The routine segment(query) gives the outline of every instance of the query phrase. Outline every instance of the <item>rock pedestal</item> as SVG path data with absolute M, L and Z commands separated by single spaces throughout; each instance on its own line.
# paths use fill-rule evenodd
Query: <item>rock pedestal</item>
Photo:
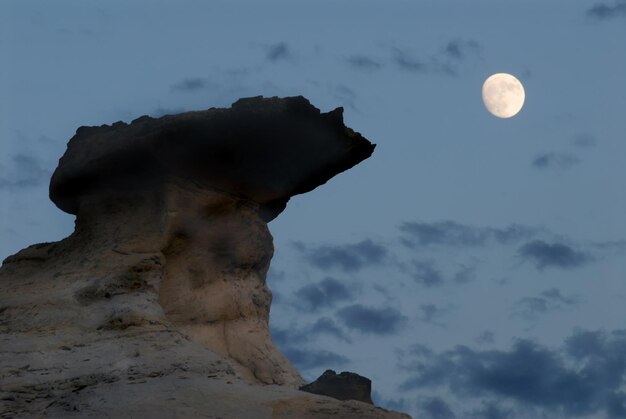
M 296 391 L 303 382 L 299 374 L 272 342 L 268 328 L 271 293 L 264 282 L 274 248 L 267 224 L 283 210 L 291 196 L 311 190 L 371 155 L 375 146 L 343 124 L 341 109 L 323 114 L 303 98 L 254 98 L 238 100 L 230 109 L 212 109 L 159 118 L 142 117 L 130 123 L 78 128 L 50 182 L 50 198 L 61 209 L 77 216 L 74 234 L 59 242 L 34 245 L 6 259 L 0 269 L 0 413 L 1 417 L 40 415 L 64 417 L 200 417 L 321 417 L 358 411 L 358 417 L 390 417 L 391 413 L 368 406 L 353 407 Z

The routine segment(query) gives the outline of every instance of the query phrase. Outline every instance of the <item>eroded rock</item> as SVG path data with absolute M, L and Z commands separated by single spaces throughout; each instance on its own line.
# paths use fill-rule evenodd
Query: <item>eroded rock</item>
M 130 123 L 78 129 L 51 180 L 50 197 L 60 209 L 77 215 L 74 234 L 59 242 L 31 246 L 6 259 L 0 269 L 0 416 L 73 416 L 194 417 L 207 414 L 224 417 L 331 417 L 323 412 L 350 417 L 395 417 L 391 413 L 371 407 L 351 406 L 319 396 L 305 395 L 297 389 L 304 381 L 272 341 L 267 327 L 272 294 L 264 282 L 273 252 L 272 238 L 266 223 L 282 211 L 291 196 L 311 190 L 371 155 L 375 146 L 343 124 L 340 109 L 323 114 L 303 98 L 259 98 L 242 99 L 228 109 L 213 109 L 158 118 L 142 117 Z
M 320 377 L 311 383 L 300 387 L 300 390 L 315 394 L 328 396 L 340 400 L 354 400 L 364 402 L 369 404 L 373 404 L 371 397 L 371 381 L 367 378 L 351 372 L 343 372 L 337 375 L 335 371 L 328 369 Z

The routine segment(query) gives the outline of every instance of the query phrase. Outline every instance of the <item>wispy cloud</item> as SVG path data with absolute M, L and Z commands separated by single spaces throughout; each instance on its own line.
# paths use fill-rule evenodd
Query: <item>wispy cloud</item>
M 8 170 L 3 167 L 0 173 L 0 189 L 13 189 L 33 187 L 39 186 L 48 181 L 51 175 L 51 171 L 44 167 L 43 163 L 35 156 L 23 154 L 17 154 L 12 157 L 10 161 L 13 170 Z
M 351 339 L 344 333 L 342 329 L 338 327 L 334 321 L 330 318 L 326 317 L 322 317 L 313 324 L 308 331 L 308 334 L 313 336 L 318 335 L 327 335 L 332 336 L 339 340 L 347 342 L 351 342 Z
M 593 18 L 602 20 L 607 19 L 618 17 L 626 18 L 626 0 L 617 0 L 612 4 L 600 3 L 595 5 L 587 10 L 587 16 Z
M 424 322 L 432 324 L 441 327 L 445 327 L 445 324 L 440 321 L 440 318 L 451 310 L 450 306 L 445 307 L 439 306 L 435 304 L 419 304 L 419 310 L 421 314 L 418 317 L 418 319 Z
M 571 144 L 576 147 L 585 149 L 586 148 L 591 148 L 596 146 L 597 142 L 594 136 L 588 133 L 584 133 L 578 135 L 572 139 Z
M 316 350 L 300 349 L 289 347 L 282 350 L 285 355 L 298 369 L 303 370 L 319 369 L 338 368 L 350 362 L 348 358 L 331 351 L 323 350 Z
M 467 283 L 473 281 L 476 277 L 476 270 L 474 267 L 462 265 L 458 271 L 454 275 L 453 280 L 458 284 L 462 284 Z
M 383 263 L 387 255 L 387 248 L 368 239 L 354 244 L 338 245 L 327 245 L 312 247 L 299 242 L 294 243 L 295 249 L 301 253 L 310 264 L 323 270 L 329 270 L 335 268 L 348 272 L 358 271 L 366 266 L 379 265 Z
M 444 52 L 449 58 L 457 60 L 463 60 L 468 58 L 479 54 L 482 48 L 476 41 L 472 40 L 454 39 L 456 40 L 449 41 L 444 48 Z
M 512 316 L 520 316 L 529 320 L 533 320 L 542 315 L 551 311 L 563 309 L 575 305 L 579 303 L 579 298 L 575 296 L 567 297 L 561 294 L 560 290 L 556 288 L 552 288 L 542 292 L 539 296 L 526 297 L 519 299 L 516 304 L 516 309 Z
M 186 92 L 191 92 L 205 89 L 213 87 L 214 83 L 210 79 L 205 78 L 194 77 L 196 78 L 186 78 L 172 85 L 172 90 L 176 90 Z
M 266 59 L 271 62 L 276 62 L 284 60 L 292 59 L 294 55 L 289 46 L 286 42 L 279 42 L 274 44 L 273 44 L 266 47 Z
M 403 49 L 395 48 L 393 51 L 393 57 L 394 61 L 398 66 L 400 68 L 407 71 L 414 72 L 423 73 L 429 70 L 429 67 L 426 62 L 417 58 L 408 51 Z
M 337 99 L 342 106 L 345 106 L 355 110 L 357 109 L 355 102 L 357 96 L 355 91 L 349 87 L 341 84 L 331 86 L 331 92 L 335 99 Z
M 396 334 L 408 319 L 397 310 L 391 307 L 379 308 L 367 307 L 360 304 L 356 304 L 341 309 L 337 311 L 336 315 L 345 326 L 363 333 L 382 335 Z
M 562 295 L 559 289 L 555 288 L 544 290 L 541 294 L 542 297 L 554 302 L 564 305 L 574 305 L 579 303 L 579 298 L 575 296 L 566 297 Z
M 441 271 L 437 268 L 434 260 L 415 260 L 411 262 L 411 267 L 409 270 L 409 274 L 415 282 L 416 282 L 427 287 L 432 287 L 442 285 L 444 281 Z
M 418 403 L 419 412 L 425 416 L 422 417 L 429 419 L 456 419 L 457 417 L 454 413 L 451 408 L 442 398 L 438 397 L 428 397 Z
M 408 49 L 396 47 L 392 49 L 392 58 L 394 63 L 401 69 L 410 72 L 424 74 L 429 73 L 451 75 L 457 75 L 459 71 L 459 67 L 463 62 L 472 57 L 479 57 L 482 49 L 479 43 L 473 40 L 454 39 L 448 42 L 439 52 L 425 55 L 417 55 Z
M 333 307 L 339 302 L 351 299 L 353 295 L 352 291 L 343 283 L 331 277 L 327 277 L 321 281 L 314 283 L 305 285 L 295 292 L 298 302 L 298 307 L 308 310 L 317 310 L 323 307 Z
M 591 261 L 591 256 L 583 252 L 574 250 L 573 248 L 565 244 L 556 242 L 552 243 L 548 243 L 542 240 L 535 240 L 525 244 L 519 248 L 518 253 L 523 260 L 533 263 L 537 269 L 542 270 L 549 267 L 567 269 L 579 267 L 584 265 Z
M 350 66 L 356 69 L 363 70 L 376 70 L 382 67 L 381 63 L 377 60 L 366 55 L 353 55 L 349 57 L 348 56 L 347 61 Z
M 475 341 L 480 344 L 491 344 L 495 342 L 495 336 L 493 332 L 491 331 L 485 331 L 476 338 Z
M 308 343 L 315 340 L 319 335 L 326 335 L 334 337 L 339 340 L 350 343 L 350 339 L 335 323 L 332 319 L 326 317 L 322 317 L 312 324 L 304 326 L 300 326 L 294 324 L 287 328 L 282 328 L 272 327 L 271 332 L 273 340 L 287 357 L 298 369 L 302 370 L 335 368 L 340 367 L 348 363 L 349 359 L 345 356 L 336 353 L 332 351 L 313 349 L 308 347 Z
M 334 320 L 328 317 L 321 317 L 312 324 L 302 326 L 294 324 L 287 328 L 272 327 L 271 332 L 273 339 L 280 347 L 299 346 L 295 343 L 305 343 L 314 340 L 321 335 L 331 336 L 339 340 L 346 342 L 351 342 L 349 336 L 337 325 Z
M 417 222 L 405 222 L 401 224 L 399 228 L 404 235 L 402 239 L 404 245 L 411 248 L 421 246 L 432 246 L 436 245 L 461 247 L 482 246 L 489 242 L 493 242 L 501 244 L 507 244 L 514 243 L 529 237 L 537 233 L 538 229 L 516 224 L 513 224 L 505 228 L 475 227 L 466 225 L 452 221 L 431 222 L 433 223 Z
M 474 409 L 470 412 L 468 417 L 474 419 L 514 419 L 514 412 L 511 408 L 502 407 L 498 402 L 492 401 L 483 401 L 481 407 Z
M 568 169 L 577 164 L 581 162 L 579 159 L 571 154 L 567 153 L 548 152 L 544 152 L 537 155 L 532 161 L 531 166 L 538 169 Z

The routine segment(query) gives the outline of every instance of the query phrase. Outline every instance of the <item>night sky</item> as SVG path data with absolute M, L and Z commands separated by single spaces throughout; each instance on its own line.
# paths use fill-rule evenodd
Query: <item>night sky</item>
M 292 199 L 283 214 L 269 224 L 277 247 L 267 281 L 274 294 L 270 324 L 275 341 L 309 381 L 329 368 L 356 372 L 372 379 L 375 403 L 423 418 L 626 418 L 626 187 L 626 0 L 584 0 L 274 1 L 5 1 L 0 2 L 0 259 L 34 243 L 59 240 L 73 231 L 73 217 L 58 210 L 48 199 L 48 179 L 77 127 L 229 105 L 240 97 L 303 95 L 324 112 L 343 105 L 345 123 L 378 145 L 372 157 L 310 193 Z M 513 73 L 526 87 L 526 104 L 516 117 L 500 120 L 487 112 L 481 100 L 481 84 L 491 73 Z

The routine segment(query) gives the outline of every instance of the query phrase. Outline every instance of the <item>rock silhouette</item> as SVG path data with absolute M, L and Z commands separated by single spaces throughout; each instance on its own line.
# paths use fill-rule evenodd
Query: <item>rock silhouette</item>
M 371 404 L 373 404 L 371 397 L 371 380 L 355 373 L 345 372 L 338 374 L 334 371 L 329 369 L 324 372 L 318 379 L 311 383 L 300 387 L 300 390 L 316 394 L 323 395 L 335 398 L 339 400 L 355 400 Z
M 78 128 L 51 179 L 50 198 L 62 210 L 76 215 L 75 232 L 60 242 L 33 245 L 6 259 L 0 269 L 0 417 L 38 415 L 57 417 L 197 417 L 205 415 L 231 418 L 296 417 L 400 417 L 404 416 L 356 402 L 342 402 L 297 391 L 304 380 L 271 340 L 268 328 L 271 293 L 264 282 L 274 250 L 267 224 L 283 210 L 291 196 L 311 190 L 370 156 L 375 146 L 343 124 L 341 108 L 324 114 L 303 98 L 254 98 L 238 100 L 232 107 L 166 116 L 156 119 L 144 116 L 131 123 Z

